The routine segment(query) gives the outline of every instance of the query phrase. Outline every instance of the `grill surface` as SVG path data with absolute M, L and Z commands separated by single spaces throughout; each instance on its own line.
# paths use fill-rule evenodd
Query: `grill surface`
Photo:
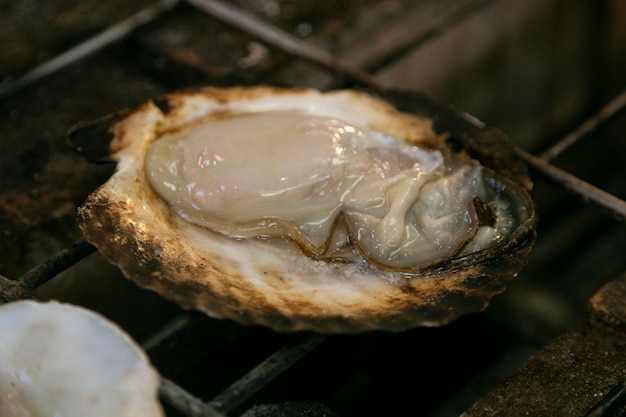
M 625 101 L 624 84 L 626 31 L 624 6 L 617 1 L 575 6 L 559 1 L 507 5 L 492 1 L 431 1 L 371 0 L 335 2 L 243 1 L 226 3 L 204 0 L 73 2 L 57 5 L 24 1 L 0 3 L 0 142 L 0 299 L 5 302 L 32 296 L 43 300 L 52 298 L 89 307 L 116 321 L 142 345 L 163 377 L 161 396 L 169 416 L 393 415 L 451 416 L 532 415 L 610 416 L 626 415 L 624 382 L 626 374 L 625 313 L 626 183 Z M 540 222 L 537 241 L 528 265 L 505 293 L 495 298 L 486 311 L 464 317 L 443 328 L 420 328 L 400 334 L 375 333 L 353 336 L 283 335 L 261 328 L 245 328 L 181 309 L 131 284 L 83 240 L 73 218 L 77 206 L 114 171 L 112 165 L 90 165 L 67 148 L 64 134 L 72 124 L 132 107 L 171 90 L 203 85 L 264 84 L 313 87 L 392 86 L 423 90 L 504 130 L 520 148 L 520 154 L 533 170 Z

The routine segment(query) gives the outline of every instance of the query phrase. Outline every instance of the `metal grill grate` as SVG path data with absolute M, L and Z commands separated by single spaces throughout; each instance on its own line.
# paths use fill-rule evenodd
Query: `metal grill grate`
M 137 42 L 140 32 L 180 9 L 201 11 L 247 35 L 251 40 L 283 53 L 277 60 L 287 63 L 297 59 L 312 63 L 332 75 L 329 86 L 337 87 L 354 85 L 380 87 L 385 85 L 374 73 L 399 61 L 434 38 L 446 34 L 466 19 L 476 15 L 496 2 L 484 1 L 441 2 L 437 10 L 425 14 L 428 19 L 412 31 L 402 33 L 402 38 L 368 58 L 363 69 L 311 43 L 303 40 L 274 24 L 230 3 L 212 0 L 162 0 L 150 5 L 124 21 L 110 27 L 40 65 L 23 76 L 0 85 L 0 99 L 7 105 L 2 108 L 11 111 L 11 100 L 21 100 L 20 95 L 30 88 L 39 88 L 37 94 L 46 95 L 41 83 L 54 74 L 69 71 L 83 60 L 107 48 L 113 48 L 112 54 L 122 60 L 127 58 L 124 52 L 115 51 L 115 44 L 129 37 L 128 43 L 136 42 L 151 61 L 156 55 L 166 57 L 166 64 L 184 68 L 192 73 L 191 82 L 213 77 L 219 82 L 228 82 L 233 75 L 235 81 L 253 83 L 258 80 L 239 74 L 224 74 L 212 64 L 197 59 L 199 55 L 188 51 L 184 53 L 153 42 Z M 201 416 L 239 415 L 250 406 L 249 400 L 318 346 L 327 337 L 316 335 L 271 335 L 253 330 L 253 337 L 275 337 L 279 347 L 242 373 L 241 377 L 212 395 L 208 401 L 203 400 L 162 372 L 161 398 L 171 407 L 171 415 Z M 518 153 L 535 171 L 560 187 L 574 193 L 576 202 L 592 200 L 606 210 L 598 216 L 613 215 L 621 222 L 626 216 L 626 201 L 612 194 L 551 163 L 617 120 L 626 106 L 626 91 L 617 95 L 596 113 L 560 141 L 556 141 L 538 156 L 519 148 Z M 6 302 L 31 297 L 36 290 L 61 272 L 73 268 L 94 251 L 93 247 L 80 239 L 47 261 L 42 263 L 15 279 L 10 279 L 0 275 L 0 300 Z M 176 313 L 174 318 L 159 326 L 142 345 L 155 361 L 168 356 L 171 343 L 173 351 L 188 342 L 170 343 L 201 326 L 212 326 L 210 339 L 217 331 L 222 341 L 216 343 L 216 352 L 222 342 L 232 339 L 239 341 L 242 330 L 228 323 L 213 323 L 192 313 Z M 588 411 L 587 416 L 611 416 L 624 414 L 624 373 L 617 375 L 604 376 L 607 388 Z M 483 381 L 466 380 L 454 385 L 459 391 L 452 397 L 440 400 L 452 405 L 456 401 L 476 400 L 478 394 L 465 392 L 471 384 L 495 386 Z M 439 416 L 450 415 L 445 405 L 435 409 L 429 404 L 425 415 Z M 529 353 L 527 341 L 518 350 L 517 363 Z M 471 404 L 463 403 L 452 410 L 457 414 Z M 540 253 L 536 268 L 542 268 L 541 259 L 552 255 Z M 504 371 L 500 370 L 482 372 L 490 377 Z M 307 76 L 316 77 L 316 69 L 306 69 Z M 571 197 L 559 197 L 564 202 L 556 204 L 571 204 Z M 469 415 L 491 415 L 475 409 Z M 602 333 L 605 339 L 616 338 L 613 333 Z M 553 248 L 549 243 L 538 245 L 538 249 Z M 542 195 L 537 195 L 538 205 L 542 204 Z M 621 245 L 625 240 L 615 240 L 614 245 Z M 588 285 L 597 286 L 598 281 L 594 280 Z M 624 268 L 624 262 L 617 262 L 618 267 Z M 452 341 L 463 340 L 460 335 Z M 586 206 L 583 210 L 597 210 Z M 531 264 L 529 275 L 534 272 Z

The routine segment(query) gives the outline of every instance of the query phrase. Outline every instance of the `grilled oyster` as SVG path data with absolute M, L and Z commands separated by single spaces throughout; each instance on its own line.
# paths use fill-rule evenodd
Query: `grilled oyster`
M 325 93 L 307 89 L 254 88 L 206 89 L 172 94 L 101 123 L 78 126 L 69 133 L 74 147 L 96 160 L 116 160 L 117 172 L 78 209 L 78 220 L 86 238 L 130 278 L 187 308 L 199 309 L 215 317 L 226 317 L 245 324 L 260 324 L 282 331 L 355 332 L 378 329 L 397 331 L 420 325 L 441 325 L 467 312 L 479 310 L 516 275 L 525 261 L 534 237 L 535 216 L 527 174 L 499 132 L 480 129 L 418 95 L 378 91 L 407 112 L 372 94 L 348 90 Z M 113 135 L 105 139 L 94 133 L 99 127 Z
M 156 417 L 165 415 L 157 398 L 159 376 L 149 363 L 147 357 L 133 341 L 116 326 L 97 314 L 79 307 L 53 302 L 18 301 L 0 306 L 0 332 L 2 336 L 0 351 L 0 415 L 20 417 L 53 416 L 121 416 L 136 417 L 145 416 Z

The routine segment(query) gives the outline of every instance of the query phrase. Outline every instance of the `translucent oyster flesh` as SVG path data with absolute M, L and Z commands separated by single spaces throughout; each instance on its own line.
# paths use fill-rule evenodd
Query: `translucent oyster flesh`
M 37 417 L 42 416 L 89 417 L 159 417 L 164 415 L 157 397 L 159 378 L 148 362 L 145 355 L 126 334 L 116 326 L 97 314 L 79 307 L 53 302 L 18 301 L 0 306 L 0 415 L 8 417 Z
M 297 243 L 308 255 L 318 259 L 354 261 L 359 255 L 344 249 L 353 244 L 368 261 L 384 267 L 414 269 L 458 254 L 482 226 L 481 234 L 490 235 L 491 239 L 481 241 L 488 246 L 497 243 L 508 230 L 491 224 L 481 225 L 474 207 L 474 199 L 485 200 L 490 183 L 484 180 L 481 167 L 478 163 L 444 155 L 439 151 L 412 145 L 392 136 L 357 125 L 358 118 L 349 123 L 344 120 L 292 110 L 234 114 L 164 135 L 154 142 L 147 154 L 146 171 L 150 184 L 184 219 L 233 237 L 286 237 Z M 512 221 L 504 212 L 499 212 L 496 223 L 501 226 Z M 329 105 L 313 113 L 333 113 Z M 474 250 L 486 249 L 480 243 Z
M 532 246 L 536 219 L 526 177 L 509 175 L 501 168 L 516 165 L 487 148 L 487 166 L 463 149 L 449 149 L 446 139 L 451 133 L 433 126 L 433 119 L 420 114 L 401 112 L 389 103 L 368 94 L 348 90 L 323 93 L 314 90 L 259 88 L 206 89 L 172 94 L 117 118 L 108 131 L 107 152 L 97 158 L 117 161 L 117 171 L 107 183 L 88 198 L 77 214 L 86 238 L 139 285 L 153 289 L 184 307 L 202 310 L 215 317 L 227 317 L 245 324 L 263 324 L 282 331 L 306 329 L 327 332 L 352 332 L 376 329 L 401 330 L 419 325 L 443 324 L 466 312 L 479 310 L 518 273 Z M 69 136 L 77 149 L 90 149 L 97 138 L 92 127 L 75 128 Z M 473 141 L 469 148 L 493 133 L 465 126 L 461 141 Z

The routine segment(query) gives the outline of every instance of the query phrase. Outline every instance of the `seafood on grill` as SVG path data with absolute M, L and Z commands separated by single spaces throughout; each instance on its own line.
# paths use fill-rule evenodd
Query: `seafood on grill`
M 481 310 L 519 272 L 533 244 L 536 220 L 527 173 L 500 132 L 480 128 L 415 94 L 342 90 L 323 93 L 312 89 L 284 89 L 267 87 L 210 88 L 174 93 L 99 123 L 78 125 L 69 134 L 74 147 L 93 159 L 117 161 L 116 173 L 79 208 L 78 219 L 85 236 L 108 259 L 142 287 L 152 289 L 183 306 L 242 323 L 266 325 L 280 331 L 311 330 L 322 332 L 399 331 L 421 325 L 442 325 L 469 311 Z
M 0 306 L 0 332 L 2 339 L 0 346 L 0 415 L 19 417 L 56 416 L 77 417 L 87 416 L 96 417 L 155 417 L 164 416 L 157 394 L 160 381 L 158 374 L 151 366 L 144 352 L 116 325 L 98 314 L 77 306 L 53 302 L 40 302 L 28 300 L 14 302 Z

